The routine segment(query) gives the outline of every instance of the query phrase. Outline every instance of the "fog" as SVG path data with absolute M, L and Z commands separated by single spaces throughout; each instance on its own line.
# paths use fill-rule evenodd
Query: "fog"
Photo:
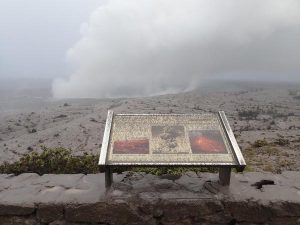
M 71 73 L 72 69 L 66 61 L 66 51 L 75 43 L 80 39 L 80 27 L 83 22 L 88 20 L 90 13 L 104 1 L 102 0 L 46 0 L 42 1 L 38 0 L 0 0 L 0 82 L 9 78 L 13 80 L 17 78 L 23 81 L 25 79 L 41 79 L 59 77 L 65 76 Z
M 81 38 L 67 53 L 67 60 L 73 69 L 68 78 L 56 79 L 53 85 L 53 93 L 55 97 L 101 97 L 147 95 L 187 90 L 200 86 L 202 80 L 210 78 L 219 79 L 229 78 L 240 79 L 280 81 L 299 81 L 300 57 L 300 0 L 247 0 L 239 1 L 231 0 L 227 1 L 193 0 L 133 0 L 129 1 L 119 0 L 108 0 L 91 14 L 88 23 L 81 25 Z
M 13 89 L 23 94 L 23 89 L 44 88 L 47 92 L 43 92 L 43 96 L 52 94 L 55 98 L 118 97 L 151 95 L 189 90 L 200 87 L 208 80 L 219 81 L 237 80 L 263 82 L 300 82 L 299 68 L 300 48 L 300 0 L 245 0 L 239 1 L 177 0 L 48 0 L 43 2 L 36 0 L 12 0 L 10 1 L 0 1 L 0 88 L 1 96 L 10 96 Z

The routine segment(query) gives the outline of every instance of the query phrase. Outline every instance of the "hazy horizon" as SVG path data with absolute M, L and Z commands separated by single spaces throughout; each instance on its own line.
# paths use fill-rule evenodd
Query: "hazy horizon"
M 244 87 L 255 88 L 262 88 L 279 87 L 300 88 L 300 81 L 280 80 L 267 80 L 239 79 L 235 77 L 228 77 L 223 79 L 217 78 L 209 78 L 203 79 L 201 83 L 196 87 L 192 89 L 187 89 L 179 91 L 163 91 L 149 95 L 142 94 L 117 96 L 110 97 L 110 98 L 135 97 L 143 97 L 178 93 L 192 91 L 201 91 L 205 92 L 210 91 L 218 91 L 216 92 L 225 91 L 231 91 L 243 89 Z M 7 101 L 20 98 L 20 101 L 25 98 L 31 100 L 27 98 L 38 98 L 42 100 L 51 99 L 55 100 L 64 99 L 92 98 L 96 99 L 100 99 L 103 97 L 85 97 L 85 96 L 74 98 L 57 98 L 53 96 L 52 89 L 52 83 L 55 78 L 4 78 L 0 77 L 0 100 L 7 99 Z

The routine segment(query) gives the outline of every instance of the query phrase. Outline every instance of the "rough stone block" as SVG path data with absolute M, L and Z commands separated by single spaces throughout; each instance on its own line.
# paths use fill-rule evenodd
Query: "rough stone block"
M 230 213 L 233 217 L 235 219 L 238 221 L 242 221 L 256 223 L 266 223 L 272 219 L 273 215 L 270 206 L 261 204 L 257 202 L 247 201 L 239 201 L 241 202 L 227 200 L 229 201 L 225 202 L 227 201 L 224 202 L 225 206 L 225 210 Z
M 0 225 L 26 225 L 47 224 L 51 225 L 118 224 L 145 224 L 149 225 L 164 224 L 174 225 L 179 224 L 194 224 L 215 225 L 219 224 L 252 225 L 264 224 L 285 225 L 300 225 L 300 210 L 299 173 L 293 172 L 280 175 L 276 175 L 268 173 L 256 173 L 234 174 L 232 178 L 232 183 L 230 187 L 224 188 L 220 186 L 215 186 L 213 179 L 217 175 L 203 173 L 200 180 L 195 174 L 185 175 L 175 181 L 148 174 L 140 174 L 125 177 L 116 175 L 116 184 L 110 191 L 105 193 L 103 174 L 85 175 L 52 175 L 41 177 L 35 174 L 26 174 L 18 176 L 0 176 L 2 190 L 0 194 Z M 262 179 L 270 179 L 275 181 L 276 185 L 265 185 L 261 190 L 251 185 Z M 205 184 L 212 185 L 209 190 Z
M 34 213 L 35 209 L 34 205 L 10 205 L 0 204 L 0 216 L 6 216 L 10 215 L 17 216 L 29 215 Z
M 278 217 L 291 217 L 296 216 L 300 217 L 300 206 L 299 202 L 298 204 L 294 202 L 290 202 L 286 201 L 287 202 L 276 202 L 270 203 L 270 205 L 273 215 L 275 215 Z
M 31 217 L 30 218 L 26 217 L 27 218 L 22 217 L 8 216 L 0 216 L 0 225 L 38 225 L 38 223 L 35 218 Z
M 61 205 L 52 205 L 42 204 L 38 206 L 36 215 L 38 220 L 41 222 L 45 223 L 49 223 L 55 221 L 63 219 L 64 215 L 64 207 Z
M 94 204 L 72 205 L 67 206 L 65 210 L 65 218 L 67 222 L 80 222 L 97 223 L 120 224 L 132 224 L 136 223 L 140 225 L 143 220 L 134 213 L 127 204 L 121 203 L 117 204 L 117 203 L 98 203 Z
M 179 221 L 183 219 L 187 219 L 192 218 L 197 221 L 202 221 L 202 218 L 206 216 L 214 215 L 224 210 L 223 206 L 220 201 L 214 200 L 204 200 L 204 199 L 200 201 L 195 200 L 177 201 L 168 201 L 164 200 L 164 202 L 162 202 L 155 208 L 160 209 L 164 212 L 163 213 L 162 219 L 166 222 Z

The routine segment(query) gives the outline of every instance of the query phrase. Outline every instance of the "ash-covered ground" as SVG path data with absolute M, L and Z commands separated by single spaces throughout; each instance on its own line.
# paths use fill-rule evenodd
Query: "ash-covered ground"
M 112 109 L 117 113 L 215 113 L 224 110 L 248 164 L 248 170 L 255 171 L 270 171 L 278 173 L 285 170 L 300 170 L 300 84 L 283 84 L 232 82 L 217 83 L 219 84 L 209 84 L 191 92 L 145 97 L 107 99 L 73 99 L 55 100 L 50 97 L 49 89 L 46 84 L 40 88 L 21 87 L 13 93 L 8 86 L 1 87 L 0 104 L 0 163 L 17 161 L 24 154 L 34 151 L 41 151 L 40 146 L 53 147 L 61 146 L 67 148 L 71 148 L 74 154 L 92 153 L 99 154 L 108 109 Z

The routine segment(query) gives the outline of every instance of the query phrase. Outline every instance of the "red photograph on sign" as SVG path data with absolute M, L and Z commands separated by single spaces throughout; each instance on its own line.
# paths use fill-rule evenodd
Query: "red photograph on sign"
M 195 130 L 189 132 L 189 137 L 191 148 L 193 153 L 197 154 L 202 153 L 227 153 L 225 144 L 221 135 L 220 131 L 216 130 Z
M 125 140 L 115 141 L 113 145 L 113 153 L 118 154 L 149 154 L 149 140 L 147 139 L 138 139 L 136 140 Z

